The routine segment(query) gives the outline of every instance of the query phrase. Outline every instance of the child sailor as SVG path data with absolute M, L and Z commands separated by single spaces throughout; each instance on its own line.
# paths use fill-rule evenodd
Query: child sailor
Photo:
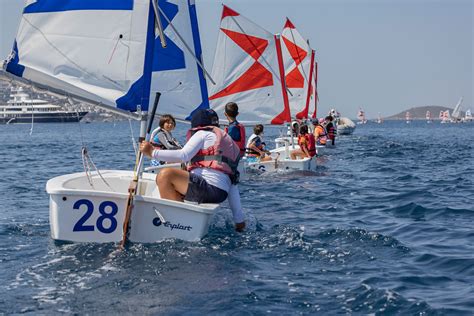
M 150 138 L 152 145 L 157 148 L 162 149 L 174 150 L 182 148 L 181 144 L 172 136 L 171 132 L 176 126 L 176 122 L 173 116 L 168 114 L 166 114 L 161 116 L 159 123 L 159 127 L 152 131 Z M 153 160 L 151 161 L 151 165 L 156 166 L 160 165 L 165 163 L 162 161 Z
M 241 157 L 245 156 L 245 149 L 246 145 L 245 140 L 246 139 L 245 134 L 245 127 L 237 121 L 237 117 L 239 113 L 238 105 L 234 102 L 230 102 L 226 104 L 224 113 L 229 122 L 229 126 L 225 128 L 225 132 L 229 134 L 230 137 L 234 140 L 236 144 L 239 148 Z
M 265 148 L 265 144 L 263 140 L 263 136 L 264 126 L 261 124 L 256 124 L 253 130 L 254 132 L 248 139 L 246 147 L 247 147 L 246 153 L 247 161 L 250 162 L 268 161 L 273 159 L 269 156 L 265 156 L 268 152 Z
M 299 158 L 301 159 L 306 158 L 310 158 L 316 155 L 316 148 L 314 134 L 310 133 L 307 125 L 301 125 L 298 138 L 298 144 L 300 147 L 300 149 L 297 149 L 291 152 L 291 159 L 295 160 L 295 159 Z
M 162 198 L 179 201 L 188 201 L 200 203 L 221 203 L 227 199 L 233 214 L 236 231 L 242 231 L 245 227 L 244 214 L 242 210 L 238 185 L 238 174 L 237 167 L 240 156 L 240 150 L 230 136 L 220 129 L 218 116 L 215 111 L 209 109 L 205 110 L 199 110 L 194 113 L 191 120 L 191 128 L 187 134 L 187 142 L 182 149 L 170 150 L 155 148 L 148 142 L 141 142 L 140 151 L 147 156 L 159 161 L 174 162 L 189 162 L 187 170 L 168 168 L 162 169 L 155 179 Z

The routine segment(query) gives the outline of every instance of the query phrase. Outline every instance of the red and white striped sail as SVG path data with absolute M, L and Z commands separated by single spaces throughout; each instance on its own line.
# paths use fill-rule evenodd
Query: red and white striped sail
M 281 55 L 277 49 L 279 42 L 275 36 L 228 7 L 224 5 L 212 72 L 212 76 L 216 82 L 216 85 L 209 84 L 209 98 L 211 106 L 219 115 L 223 116 L 225 104 L 232 101 L 238 104 L 240 113 L 238 118 L 240 122 L 248 124 L 262 123 L 267 124 L 282 124 L 291 120 L 288 102 L 288 96 L 281 80 L 283 71 L 283 66 Z
M 310 101 L 311 88 L 314 65 L 314 54 L 308 43 L 296 29 L 293 23 L 287 18 L 285 25 L 280 38 L 281 44 L 283 61 L 285 72 L 285 79 L 286 85 L 291 94 L 289 94 L 289 102 L 291 115 L 299 119 L 307 118 Z

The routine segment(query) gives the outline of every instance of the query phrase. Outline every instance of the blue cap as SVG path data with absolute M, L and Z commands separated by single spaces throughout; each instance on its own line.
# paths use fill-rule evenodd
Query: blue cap
M 201 109 L 196 111 L 193 115 L 191 119 L 191 126 L 192 128 L 208 126 L 219 126 L 219 119 L 217 114 L 214 110 L 210 109 Z

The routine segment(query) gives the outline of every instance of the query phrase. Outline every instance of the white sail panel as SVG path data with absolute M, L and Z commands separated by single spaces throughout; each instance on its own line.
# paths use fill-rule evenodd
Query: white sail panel
M 461 97 L 456 105 L 453 110 L 451 117 L 455 119 L 460 119 L 461 117 L 461 105 L 463 101 L 463 97 Z
M 151 97 L 156 92 L 162 92 L 158 112 L 164 114 L 171 114 L 177 118 L 183 120 L 189 118 L 194 110 L 198 108 L 209 108 L 207 89 L 205 78 L 202 70 L 194 58 L 202 59 L 202 52 L 195 5 L 193 0 L 159 0 L 159 7 L 166 16 L 161 18 L 167 42 L 167 47 L 162 49 L 158 38 L 155 43 L 152 78 Z M 153 103 L 153 98 L 149 99 Z
M 35 2 L 30 1 L 26 4 L 11 57 L 7 64 L 7 71 L 25 79 L 101 103 L 106 105 L 134 112 L 139 104 L 144 111 L 148 106 L 150 73 L 146 71 L 146 62 L 152 62 L 145 54 L 153 48 L 153 20 L 150 14 L 150 0 L 39 0 Z
M 224 5 L 212 72 L 212 76 L 216 82 L 216 85 L 209 85 L 210 105 L 219 115 L 223 115 L 225 104 L 232 101 L 239 105 L 239 121 L 248 124 L 262 123 L 267 124 L 281 124 L 290 120 L 286 90 L 282 86 L 281 80 L 283 69 L 280 53 L 280 64 L 277 49 L 279 43 L 274 36 L 270 33 L 233 10 Z
M 281 42 L 283 60 L 285 72 L 285 78 L 286 86 L 291 93 L 289 96 L 289 103 L 291 115 L 299 119 L 307 118 L 309 103 L 308 94 L 310 90 L 311 81 L 312 51 L 308 43 L 297 30 L 292 22 L 287 18 L 285 25 L 280 38 Z

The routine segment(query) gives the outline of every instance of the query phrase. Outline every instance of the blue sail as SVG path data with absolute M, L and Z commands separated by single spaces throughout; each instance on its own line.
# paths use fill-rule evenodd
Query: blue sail
M 133 112 L 139 107 L 146 112 L 149 104 L 150 87 L 154 42 L 154 21 L 151 0 L 40 0 L 26 5 L 11 56 L 8 60 L 6 70 L 15 75 L 44 86 L 99 103 L 103 105 Z
M 159 43 L 159 39 L 156 40 L 154 53 L 152 79 L 151 94 L 158 92 L 162 93 L 158 110 L 161 114 L 168 113 L 182 120 L 189 119 L 190 115 L 198 108 L 209 108 L 207 87 L 203 71 L 193 57 L 202 58 L 202 52 L 196 10 L 194 1 L 182 0 L 160 0 L 159 5 L 165 16 L 161 15 L 167 46 L 164 50 Z M 176 33 L 172 26 L 168 23 L 168 19 L 180 35 L 181 39 Z M 191 52 L 186 47 L 182 40 L 184 40 Z

